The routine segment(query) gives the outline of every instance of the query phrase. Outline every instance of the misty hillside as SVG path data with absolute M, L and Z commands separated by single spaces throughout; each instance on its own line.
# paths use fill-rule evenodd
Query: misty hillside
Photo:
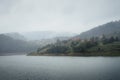
M 27 52 L 34 51 L 38 46 L 34 44 L 33 44 L 30 42 L 28 42 L 24 40 L 15 39 L 6 35 L 2 34 L 0 34 L 0 53 L 9 53 L 14 52 L 12 53 L 19 52 Z
M 20 33 L 14 32 L 12 33 L 5 33 L 4 35 L 8 36 L 14 39 L 21 40 L 26 40 L 26 38 L 22 35 Z
M 33 32 L 29 32 L 21 33 L 26 39 L 31 40 L 37 40 L 48 39 L 52 39 L 58 37 L 62 37 L 60 38 L 65 37 L 63 38 L 68 37 L 72 37 L 78 34 L 73 33 L 63 32 L 59 33 L 61 32 L 59 32 L 45 31 L 35 31 Z
M 110 22 L 103 25 L 101 25 L 88 31 L 82 33 L 78 36 L 76 37 L 79 37 L 81 39 L 88 39 L 92 37 L 99 37 L 103 35 L 111 36 L 111 35 L 115 36 L 113 35 L 119 35 L 120 33 L 120 21 L 113 21 L 115 22 Z
M 34 33 L 35 32 L 31 33 L 25 33 L 28 35 L 26 36 L 20 33 L 8 33 L 0 34 L 0 54 L 5 53 L 3 54 L 9 53 L 13 53 L 20 54 L 21 52 L 26 53 L 33 51 L 35 51 L 37 48 L 45 46 L 49 44 L 53 44 L 57 42 L 56 41 L 59 39 L 60 41 L 64 40 L 68 40 L 69 39 L 71 35 L 70 34 L 68 35 L 67 33 L 67 35 L 63 33 L 62 32 L 59 36 L 58 33 L 50 32 L 52 33 L 48 32 L 40 32 Z
M 119 52 L 120 54 L 120 21 L 114 21 L 116 22 L 111 22 L 100 26 L 92 29 L 81 34 L 72 38 L 71 38 L 68 40 L 61 41 L 57 40 L 58 41 L 54 44 L 47 45 L 41 48 L 37 48 L 39 49 L 35 52 L 30 53 L 29 55 L 66 55 L 79 56 L 83 55 L 81 56 L 93 56 L 97 55 L 102 56 L 116 56 L 120 55 Z

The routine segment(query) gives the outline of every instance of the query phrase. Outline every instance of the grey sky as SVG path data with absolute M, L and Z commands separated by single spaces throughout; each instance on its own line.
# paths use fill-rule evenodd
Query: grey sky
M 9 32 L 15 32 L 34 31 L 62 31 L 79 33 L 87 30 L 97 26 L 98 25 L 103 24 L 110 21 L 115 20 L 119 20 L 120 18 L 120 0 L 0 0 L 0 33 Z

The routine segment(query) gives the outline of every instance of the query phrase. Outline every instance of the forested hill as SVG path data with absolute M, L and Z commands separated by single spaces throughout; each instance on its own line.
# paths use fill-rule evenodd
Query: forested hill
M 82 33 L 79 35 L 75 37 L 77 37 L 81 39 L 88 39 L 92 37 L 99 37 L 103 35 L 103 34 L 107 36 L 116 36 L 116 35 L 120 37 L 119 33 L 120 35 L 120 20 L 118 21 L 114 21 L 104 24 L 92 29 Z
M 81 56 L 120 56 L 120 21 L 114 21 L 116 22 L 111 22 L 100 26 L 92 29 L 83 33 L 68 40 L 63 41 L 59 41 L 59 39 L 55 44 L 51 44 L 38 49 L 37 51 L 29 54 L 30 55 L 64 55 Z

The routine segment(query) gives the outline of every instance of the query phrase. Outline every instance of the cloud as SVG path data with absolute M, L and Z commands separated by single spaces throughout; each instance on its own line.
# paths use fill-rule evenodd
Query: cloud
M 75 32 L 79 33 L 83 31 L 87 30 L 96 26 L 100 24 L 106 23 L 106 22 L 119 19 L 120 17 L 120 13 L 119 9 L 120 5 L 119 6 L 120 1 L 118 0 L 0 0 L 0 32 L 11 32 L 32 31 L 36 31 L 42 30 L 47 31 L 45 30 L 60 31 Z

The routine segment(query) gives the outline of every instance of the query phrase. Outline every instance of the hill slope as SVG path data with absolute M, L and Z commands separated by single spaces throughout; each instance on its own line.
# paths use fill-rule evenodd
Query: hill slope
M 97 27 L 82 33 L 76 37 L 79 37 L 81 39 L 88 39 L 92 37 L 99 37 L 103 35 L 103 34 L 107 36 L 111 35 L 110 36 L 114 35 L 112 36 L 117 35 L 120 37 L 119 33 L 120 35 L 120 21 L 113 21 L 115 22 L 110 22 L 103 25 L 101 25 Z

